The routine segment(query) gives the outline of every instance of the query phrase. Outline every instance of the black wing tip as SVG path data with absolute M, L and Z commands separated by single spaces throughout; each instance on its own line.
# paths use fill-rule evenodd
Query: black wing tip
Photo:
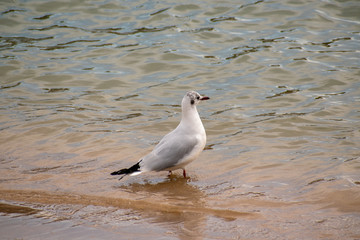
M 110 174 L 112 175 L 116 175 L 129 174 L 130 170 L 129 172 L 129 169 L 120 169 L 122 170 L 115 171 Z
M 123 169 L 116 171 L 112 172 L 111 175 L 121 175 L 126 174 L 124 175 L 130 174 L 136 172 L 138 172 L 140 169 L 140 162 L 142 161 L 139 161 L 139 162 L 132 166 L 133 167 Z

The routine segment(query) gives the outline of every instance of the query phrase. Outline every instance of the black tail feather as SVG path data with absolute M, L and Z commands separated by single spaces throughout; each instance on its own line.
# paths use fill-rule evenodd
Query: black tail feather
M 140 171 L 140 162 L 142 161 L 139 161 L 139 162 L 132 166 L 133 167 L 123 169 L 116 171 L 112 172 L 111 175 L 127 175 L 135 172 Z

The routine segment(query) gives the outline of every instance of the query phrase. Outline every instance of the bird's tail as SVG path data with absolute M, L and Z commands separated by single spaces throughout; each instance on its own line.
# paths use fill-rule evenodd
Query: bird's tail
M 111 175 L 124 175 L 118 180 L 120 180 L 125 176 L 130 174 L 132 175 L 136 175 L 141 173 L 140 169 L 140 165 L 141 159 L 140 161 L 131 167 L 130 168 L 126 168 L 116 171 L 112 172 Z

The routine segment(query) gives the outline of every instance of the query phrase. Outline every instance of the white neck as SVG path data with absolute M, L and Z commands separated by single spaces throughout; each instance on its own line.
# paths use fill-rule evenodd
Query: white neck
M 205 131 L 199 115 L 197 111 L 196 105 L 192 106 L 189 104 L 183 104 L 182 109 L 182 118 L 180 124 L 181 125 L 186 129 L 191 130 L 192 132 L 196 131 L 203 132 Z

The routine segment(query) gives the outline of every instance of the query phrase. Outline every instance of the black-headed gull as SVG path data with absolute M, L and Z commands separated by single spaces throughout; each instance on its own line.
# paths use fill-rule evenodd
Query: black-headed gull
M 153 150 L 153 151 L 139 160 L 136 164 L 129 168 L 122 169 L 111 173 L 111 175 L 123 175 L 120 179 L 127 175 L 133 176 L 144 172 L 155 171 L 169 171 L 170 175 L 172 170 L 183 169 L 183 175 L 186 179 L 186 172 L 184 167 L 192 161 L 196 159 L 203 150 L 206 143 L 206 133 L 203 125 L 197 110 L 196 105 L 203 100 L 208 100 L 210 97 L 202 96 L 194 91 L 189 91 L 183 98 L 181 103 L 182 111 L 182 117 L 178 126 L 172 131 L 163 137 Z

